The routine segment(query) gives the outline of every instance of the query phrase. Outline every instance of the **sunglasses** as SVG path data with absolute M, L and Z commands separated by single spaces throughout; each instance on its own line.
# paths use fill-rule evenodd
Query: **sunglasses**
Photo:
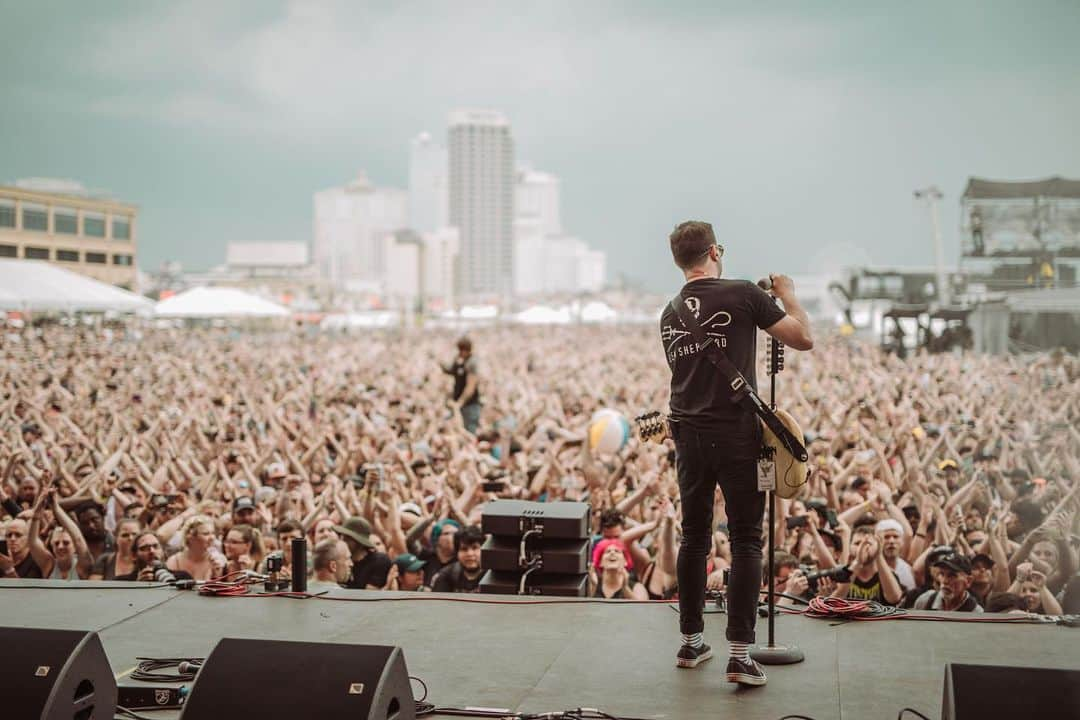
M 709 246 L 699 257 L 702 257 L 709 253 L 710 250 L 715 246 L 717 249 L 718 255 L 718 259 L 723 257 L 724 253 L 724 248 L 720 243 L 715 243 Z

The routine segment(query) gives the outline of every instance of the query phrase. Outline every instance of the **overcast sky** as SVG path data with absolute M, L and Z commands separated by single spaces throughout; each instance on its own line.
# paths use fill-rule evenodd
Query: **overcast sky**
M 346 182 L 362 168 L 376 184 L 406 187 L 409 139 L 423 129 L 445 140 L 446 115 L 455 107 L 488 107 L 504 111 L 511 120 L 519 161 L 562 178 L 565 230 L 608 252 L 610 276 L 622 273 L 664 292 L 678 284 L 665 237 L 676 222 L 691 218 L 713 222 L 734 275 L 831 270 L 851 260 L 888 264 L 930 264 L 933 258 L 927 214 L 910 196 L 917 186 L 935 183 L 944 191 L 943 216 L 947 259 L 957 259 L 958 198 L 969 175 L 1008 179 L 1080 175 L 1080 2 L 885 2 L 875 11 L 862 2 L 685 3 L 597 2 L 272 2 L 268 0 L 213 2 L 35 2 L 0 0 L 0 183 L 28 176 L 70 177 L 140 206 L 139 263 L 146 269 L 173 258 L 196 270 L 220 263 L 229 240 L 311 240 L 312 192 Z

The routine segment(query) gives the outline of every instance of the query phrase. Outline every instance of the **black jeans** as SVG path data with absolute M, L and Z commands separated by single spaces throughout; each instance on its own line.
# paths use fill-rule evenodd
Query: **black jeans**
M 727 595 L 728 641 L 754 643 L 758 597 L 761 585 L 762 525 L 766 494 L 757 490 L 757 457 L 761 442 L 761 430 L 756 417 L 749 418 L 721 431 L 697 431 L 681 423 L 671 423 L 677 454 L 677 473 L 682 505 L 682 536 L 677 565 L 681 633 L 691 634 L 703 631 L 706 569 L 713 528 L 713 511 L 715 488 L 719 484 L 725 499 L 732 559 Z

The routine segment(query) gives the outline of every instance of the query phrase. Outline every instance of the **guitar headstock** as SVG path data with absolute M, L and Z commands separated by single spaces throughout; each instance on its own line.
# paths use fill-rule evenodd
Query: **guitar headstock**
M 665 415 L 657 411 L 653 411 L 635 417 L 635 422 L 637 426 L 638 436 L 642 441 L 660 443 L 666 438 L 668 434 L 667 419 Z

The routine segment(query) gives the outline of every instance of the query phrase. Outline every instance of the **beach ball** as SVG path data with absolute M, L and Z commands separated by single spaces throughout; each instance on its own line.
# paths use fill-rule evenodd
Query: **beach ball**
M 593 416 L 588 429 L 588 440 L 590 450 L 595 453 L 612 454 L 620 450 L 628 441 L 630 434 L 630 426 L 628 420 L 619 412 L 612 409 L 604 409 L 596 412 Z

